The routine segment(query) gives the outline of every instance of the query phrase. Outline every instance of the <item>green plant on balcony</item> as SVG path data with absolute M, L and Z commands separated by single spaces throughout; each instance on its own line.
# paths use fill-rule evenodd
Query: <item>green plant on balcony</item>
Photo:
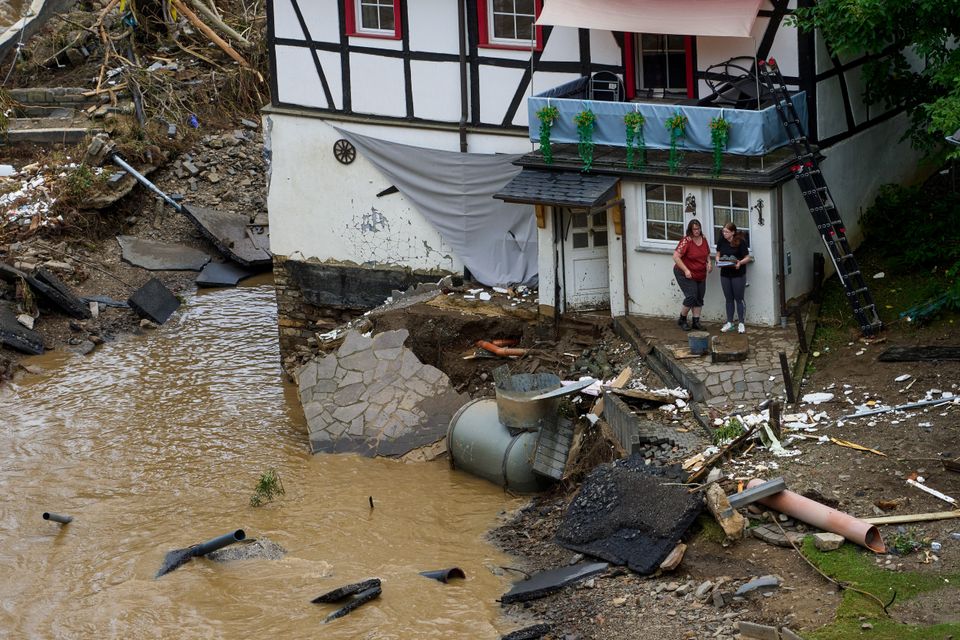
M 551 133 L 553 124 L 559 116 L 559 108 L 549 105 L 540 109 L 536 112 L 536 116 L 540 122 L 539 131 L 539 139 L 541 149 L 545 163 L 549 165 L 553 163 L 553 156 L 551 140 Z
M 711 119 L 710 123 L 711 141 L 713 152 L 713 176 L 719 176 L 722 168 L 723 156 L 723 152 L 728 143 L 731 124 L 721 116 Z
M 678 112 L 664 123 L 670 134 L 670 146 L 668 162 L 669 171 L 672 175 L 676 173 L 682 159 L 682 152 L 679 147 L 679 140 L 684 137 L 688 119 L 685 115 Z
M 646 151 L 643 127 L 645 123 L 645 119 L 643 115 L 638 112 L 628 112 L 624 117 L 626 141 L 626 164 L 628 169 L 642 169 L 646 163 Z
M 574 118 L 574 122 L 577 128 L 578 136 L 578 153 L 583 163 L 582 171 L 587 172 L 592 168 L 594 151 L 593 133 L 596 122 L 596 115 L 590 110 L 585 110 L 578 113 Z

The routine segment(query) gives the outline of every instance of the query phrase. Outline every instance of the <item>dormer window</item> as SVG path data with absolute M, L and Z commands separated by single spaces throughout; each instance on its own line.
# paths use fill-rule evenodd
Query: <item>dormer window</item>
M 542 0 L 478 0 L 480 45 L 493 48 L 526 49 L 534 48 L 540 50 L 542 41 L 541 28 L 534 24 L 542 6 Z
M 397 39 L 401 39 L 400 0 L 344 0 L 344 6 L 346 18 L 347 35 L 352 36 Z

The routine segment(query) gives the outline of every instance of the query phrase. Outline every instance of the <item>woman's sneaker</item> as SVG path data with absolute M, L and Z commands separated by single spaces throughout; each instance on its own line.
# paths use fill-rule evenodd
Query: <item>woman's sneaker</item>
M 722 326 L 721 331 L 725 333 L 733 330 L 734 326 L 732 322 L 727 322 Z
M 738 333 L 743 334 L 745 333 L 745 326 L 742 322 L 738 324 Z

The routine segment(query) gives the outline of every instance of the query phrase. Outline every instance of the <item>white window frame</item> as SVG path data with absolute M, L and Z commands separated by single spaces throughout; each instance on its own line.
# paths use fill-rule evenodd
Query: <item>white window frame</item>
M 751 194 L 749 190 L 724 187 L 709 186 L 710 201 L 709 216 L 711 220 L 711 234 L 710 238 L 711 246 L 715 248 L 718 243 L 717 238 L 720 230 L 729 220 L 733 219 L 732 212 L 739 212 L 745 217 L 747 224 L 743 227 L 734 218 L 733 222 L 737 225 L 738 231 L 742 231 L 748 236 L 748 246 L 752 253 L 753 236 L 750 224 L 750 208 Z M 714 201 L 715 191 L 724 191 L 730 193 L 730 205 L 724 204 L 719 205 Z M 733 207 L 733 192 L 746 193 L 746 207 Z M 726 214 L 720 217 L 716 214 L 719 208 Z
M 681 184 L 666 182 L 653 182 L 649 183 L 638 183 L 637 188 L 638 201 L 640 214 L 639 227 L 641 232 L 640 236 L 641 246 L 674 249 L 678 241 L 648 236 L 647 223 L 648 219 L 647 212 L 647 186 L 675 187 L 680 189 L 681 199 L 678 204 L 683 208 L 684 204 L 683 200 L 688 189 L 689 188 Z M 683 213 L 681 225 L 681 237 L 690 219 L 694 217 Z M 664 203 L 671 202 L 664 199 Z
M 690 62 L 687 58 L 686 44 L 684 41 L 681 49 L 671 49 L 669 43 L 670 37 L 678 37 L 683 38 L 683 36 L 660 34 L 638 34 L 636 41 L 637 76 L 636 80 L 638 91 L 658 96 L 673 95 L 687 95 L 689 88 L 687 84 L 686 68 Z M 669 84 L 669 58 L 671 53 L 682 53 L 684 57 L 684 64 L 683 87 L 652 86 L 646 86 L 644 75 L 644 57 L 643 39 L 644 35 L 653 35 L 664 39 L 665 49 L 656 51 L 657 56 L 662 55 L 668 76 L 667 84 Z
M 355 29 L 358 34 L 366 34 L 382 36 L 394 36 L 396 31 L 395 26 L 388 29 L 380 28 L 373 28 L 365 27 L 363 23 L 363 14 L 362 9 L 365 4 L 378 7 L 378 22 L 379 20 L 379 9 L 388 5 L 391 12 L 394 16 L 394 26 L 398 18 L 395 13 L 395 5 L 393 0 L 352 0 L 354 8 L 355 22 Z
M 536 0 L 531 0 L 533 3 L 533 14 L 521 14 L 516 12 L 516 2 L 519 0 L 512 0 L 514 4 L 514 10 L 512 13 L 506 12 L 495 12 L 494 7 L 495 0 L 487 0 L 486 4 L 487 14 L 487 24 L 488 40 L 489 44 L 513 46 L 521 45 L 528 46 L 535 44 L 537 41 L 536 33 L 537 29 L 535 22 L 537 5 Z M 499 15 L 512 15 L 514 19 L 515 32 L 516 30 L 518 16 L 530 17 L 531 27 L 531 38 L 527 39 L 521 38 L 507 38 L 497 36 L 496 31 L 495 13 Z

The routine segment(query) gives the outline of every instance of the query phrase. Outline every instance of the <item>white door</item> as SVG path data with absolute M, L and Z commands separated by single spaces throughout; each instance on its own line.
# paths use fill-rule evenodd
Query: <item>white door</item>
M 564 295 L 565 307 L 572 310 L 609 308 L 609 275 L 607 221 L 608 212 L 604 211 L 592 214 L 582 211 L 563 209 Z

